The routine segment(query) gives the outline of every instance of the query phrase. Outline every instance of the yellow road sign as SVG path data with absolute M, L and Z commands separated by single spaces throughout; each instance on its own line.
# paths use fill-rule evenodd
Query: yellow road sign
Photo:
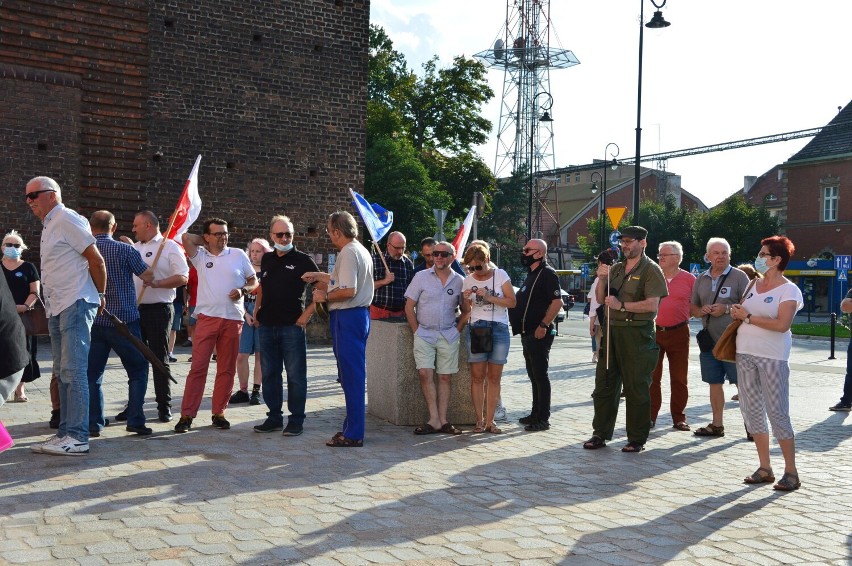
M 614 230 L 618 230 L 618 227 L 620 222 L 626 213 L 628 207 L 607 207 L 606 211 Z

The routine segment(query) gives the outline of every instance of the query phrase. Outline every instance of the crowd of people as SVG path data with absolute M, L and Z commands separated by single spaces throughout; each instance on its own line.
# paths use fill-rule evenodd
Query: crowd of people
M 337 253 L 332 273 L 321 272 L 311 256 L 295 248 L 293 221 L 280 214 L 270 219 L 268 239 L 254 238 L 245 251 L 230 247 L 228 222 L 218 217 L 204 221 L 201 234 L 182 234 L 183 248 L 163 237 L 156 214 L 145 209 L 134 216 L 133 239 L 113 239 L 117 220 L 108 210 L 97 211 L 87 220 L 62 204 L 60 185 L 48 177 L 36 177 L 26 184 L 25 200 L 43 225 L 40 254 L 41 272 L 21 257 L 27 246 L 15 230 L 3 237 L 3 277 L 0 334 L 6 354 L 0 362 L 0 400 L 27 401 L 25 384 L 39 377 L 36 337 L 25 337 L 18 317 L 44 301 L 51 340 L 54 437 L 31 447 L 33 452 L 77 456 L 89 452 L 89 440 L 109 425 L 101 386 L 110 351 L 117 355 L 128 376 L 127 404 L 116 417 L 131 434 L 150 435 L 144 410 L 150 358 L 159 421 L 173 420 L 170 360 L 182 307 L 177 290 L 190 283 L 191 365 L 185 381 L 175 433 L 190 432 L 201 405 L 211 360 L 216 362 L 210 417 L 213 428 L 231 428 L 224 411 L 233 402 L 266 403 L 267 417 L 254 431 L 302 435 L 307 403 L 307 325 L 316 312 L 327 313 L 346 410 L 341 429 L 325 443 L 331 447 L 363 447 L 366 422 L 366 347 L 372 320 L 407 322 L 413 334 L 413 357 L 428 414 L 415 435 L 463 433 L 447 419 L 453 375 L 459 372 L 459 349 L 466 346 L 471 378 L 472 433 L 499 434 L 500 383 L 513 335 L 519 336 L 531 389 L 530 413 L 518 420 L 529 433 L 549 430 L 551 411 L 549 358 L 562 301 L 558 276 L 547 260 L 547 243 L 536 238 L 525 243 L 519 259 L 529 272 L 517 291 L 506 272 L 492 262 L 488 243 L 476 239 L 460 254 L 449 241 L 422 240 L 422 263 L 416 267 L 408 255 L 405 234 L 390 232 L 386 252 L 370 252 L 359 242 L 356 218 L 341 210 L 328 215 L 326 232 Z M 608 249 L 598 257 L 596 276 L 591 288 L 590 330 L 596 366 L 592 436 L 582 446 L 590 450 L 604 448 L 613 436 L 622 396 L 626 403 L 626 453 L 642 452 L 662 407 L 662 381 L 666 359 L 670 383 L 669 410 L 674 430 L 693 430 L 687 420 L 690 317 L 701 318 L 702 328 L 698 335 L 700 374 L 709 387 L 711 422 L 692 431 L 701 437 L 724 437 L 724 382 L 735 385 L 748 439 L 755 443 L 760 467 L 743 481 L 753 484 L 776 482 L 769 457 L 769 424 L 784 456 L 784 473 L 774 488 L 789 491 L 801 486 L 796 466 L 794 434 L 789 415 L 789 363 L 792 320 L 803 303 L 800 289 L 783 275 L 795 248 L 787 237 L 764 238 L 753 266 L 732 267 L 728 241 L 712 237 L 705 246 L 709 268 L 697 277 L 680 268 L 684 250 L 676 240 L 660 243 L 655 262 L 646 254 L 647 229 L 629 225 L 619 235 L 622 262 Z M 714 346 L 734 320 L 738 325 L 736 362 L 714 357 Z M 843 397 L 832 410 L 852 409 L 852 379 L 848 372 Z M 249 393 L 250 357 L 255 356 L 253 388 Z M 852 296 L 845 297 L 840 309 L 852 312 Z M 288 419 L 284 421 L 285 372 Z

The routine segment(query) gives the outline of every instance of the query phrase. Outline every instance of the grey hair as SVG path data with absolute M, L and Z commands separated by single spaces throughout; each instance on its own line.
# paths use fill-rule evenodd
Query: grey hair
M 659 244 L 658 251 L 662 250 L 663 247 L 670 247 L 674 249 L 680 257 L 683 257 L 683 247 L 679 242 L 675 241 L 667 241 Z
M 358 226 L 353 216 L 348 211 L 335 211 L 328 216 L 328 220 L 332 228 L 339 230 L 347 239 L 355 239 L 358 235 Z
M 2 241 L 5 242 L 9 237 L 16 238 L 20 241 L 21 245 L 21 250 L 24 251 L 28 248 L 24 242 L 22 236 L 16 230 L 12 229 L 6 234 L 4 236 Z
M 51 190 L 55 192 L 57 202 L 61 202 L 61 189 L 58 183 L 52 178 L 44 176 L 39 176 L 30 180 L 27 184 L 36 183 L 40 190 Z
M 713 237 L 708 240 L 705 251 L 709 253 L 711 245 L 719 244 L 723 245 L 726 249 L 730 256 L 731 251 L 731 247 L 729 243 L 726 239 L 719 237 Z
M 269 229 L 271 233 L 273 227 L 275 223 L 280 222 L 284 222 L 291 226 L 291 227 L 295 228 L 291 219 L 287 216 L 282 214 L 278 214 L 273 216 L 269 224 Z
M 452 243 L 451 243 L 447 241 L 437 241 L 433 247 L 433 249 L 439 245 L 445 246 L 449 248 L 451 251 L 453 257 L 455 257 L 456 252 L 455 248 Z

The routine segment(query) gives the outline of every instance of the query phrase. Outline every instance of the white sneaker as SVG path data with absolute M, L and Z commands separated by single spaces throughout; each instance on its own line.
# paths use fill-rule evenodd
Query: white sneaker
M 494 420 L 500 422 L 508 422 L 506 408 L 503 406 L 502 401 L 499 401 L 497 406 L 495 409 Z
M 63 439 L 55 435 L 49 439 L 45 442 L 40 443 L 31 445 L 30 448 L 33 453 L 44 453 L 44 447 L 48 445 L 60 443 L 61 441 Z
M 62 438 L 60 442 L 50 444 L 46 442 L 42 449 L 42 453 L 56 455 L 80 456 L 89 453 L 89 446 L 88 442 L 80 442 L 69 435 Z

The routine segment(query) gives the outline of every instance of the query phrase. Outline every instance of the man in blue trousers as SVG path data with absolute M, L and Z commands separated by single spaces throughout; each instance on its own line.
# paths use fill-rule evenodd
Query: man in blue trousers
M 303 280 L 310 283 L 318 283 L 313 292 L 313 302 L 326 304 L 329 311 L 333 348 L 337 361 L 339 380 L 344 391 L 346 411 L 342 429 L 325 444 L 331 447 L 362 447 L 365 432 L 366 364 L 366 348 L 370 327 L 370 316 L 369 309 L 373 296 L 373 268 L 371 255 L 357 239 L 358 229 L 354 217 L 346 211 L 337 211 L 328 216 L 327 232 L 332 243 L 339 251 L 332 274 L 317 272 L 307 273 L 302 276 Z

